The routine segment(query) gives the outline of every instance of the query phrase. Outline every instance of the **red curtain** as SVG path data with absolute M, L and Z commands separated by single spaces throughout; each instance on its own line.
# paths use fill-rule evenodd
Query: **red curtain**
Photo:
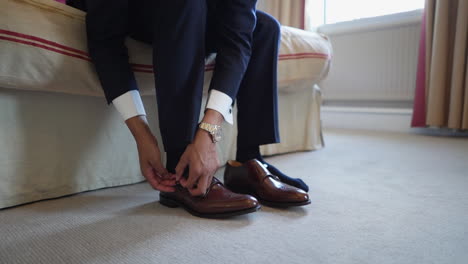
M 426 12 L 424 12 L 421 25 L 421 30 L 419 48 L 417 75 L 416 84 L 415 97 L 414 101 L 412 123 L 411 123 L 412 127 L 426 127 Z

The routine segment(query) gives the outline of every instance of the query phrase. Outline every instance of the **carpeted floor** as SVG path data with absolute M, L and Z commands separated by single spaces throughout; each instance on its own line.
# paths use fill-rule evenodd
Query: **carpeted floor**
M 144 184 L 140 184 L 85 193 L 64 198 L 36 203 L 0 211 L 0 263 L 68 263 L 204 263 L 334 263 L 412 264 L 419 263 L 468 263 L 468 140 L 375 132 L 330 130 L 325 132 L 326 148 L 320 151 L 277 156 L 267 159 L 290 174 L 303 177 L 310 186 L 313 203 L 308 207 L 283 210 L 265 207 L 258 213 L 227 220 L 206 220 L 193 217 L 182 210 L 166 208 L 157 203 L 157 193 Z

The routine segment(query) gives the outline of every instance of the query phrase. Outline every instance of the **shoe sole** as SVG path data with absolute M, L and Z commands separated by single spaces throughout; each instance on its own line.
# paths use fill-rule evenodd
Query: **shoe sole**
M 271 207 L 281 208 L 294 207 L 303 206 L 311 204 L 311 202 L 310 200 L 299 202 L 276 202 L 268 201 L 261 199 L 260 199 L 257 197 L 256 197 L 259 202 L 263 205 Z
M 258 211 L 261 207 L 260 205 L 259 205 L 255 207 L 236 211 L 221 213 L 215 213 L 211 214 L 203 213 L 198 212 L 188 207 L 184 204 L 178 201 L 162 196 L 160 196 L 160 201 L 159 199 L 160 204 L 170 208 L 176 208 L 180 207 L 184 209 L 192 215 L 198 217 L 202 218 L 215 219 L 221 219 L 226 218 L 243 215 L 251 213 Z

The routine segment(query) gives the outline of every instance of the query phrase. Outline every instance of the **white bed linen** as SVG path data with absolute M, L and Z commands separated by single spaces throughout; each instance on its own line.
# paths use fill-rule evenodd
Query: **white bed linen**
M 2 0 L 0 11 L 0 74 L 0 87 L 26 90 L 59 92 L 102 97 L 103 93 L 87 52 L 84 17 L 85 13 L 81 11 L 52 0 Z M 282 36 L 278 70 L 278 80 L 284 90 L 288 85 L 297 81 L 309 80 L 316 83 L 325 77 L 329 67 L 331 55 L 331 44 L 324 36 L 315 33 L 287 27 L 282 27 Z M 152 72 L 151 51 L 150 46 L 129 38 L 126 43 L 129 48 L 130 61 L 136 74 L 142 96 L 154 94 L 154 80 Z M 214 55 L 206 61 L 205 88 L 209 84 L 214 66 Z

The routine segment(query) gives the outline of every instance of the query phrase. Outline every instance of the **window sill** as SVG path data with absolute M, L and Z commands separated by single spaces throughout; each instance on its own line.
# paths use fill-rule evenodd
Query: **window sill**
M 329 35 L 336 35 L 353 33 L 364 32 L 368 32 L 372 31 L 411 25 L 417 24 L 421 22 L 423 11 L 422 9 L 406 12 L 376 17 L 359 19 L 350 21 L 342 22 L 334 24 L 329 24 L 318 27 L 317 31 Z

